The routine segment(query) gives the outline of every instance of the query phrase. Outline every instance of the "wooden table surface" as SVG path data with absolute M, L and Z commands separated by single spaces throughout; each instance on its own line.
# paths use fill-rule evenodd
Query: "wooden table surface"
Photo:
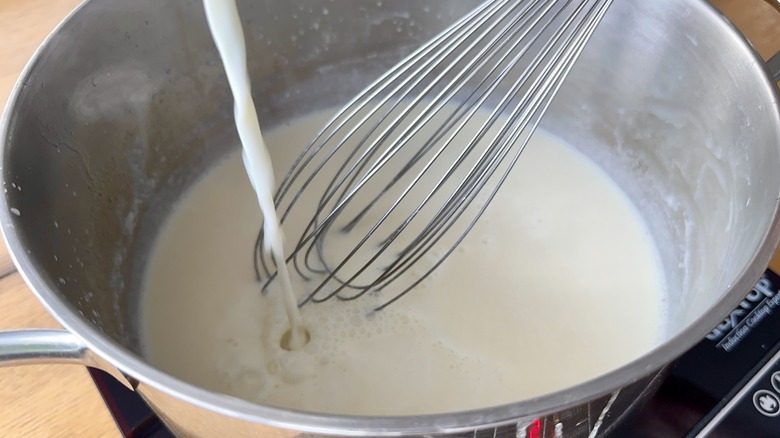
M 0 368 L 0 437 L 118 437 L 119 432 L 85 369 L 78 366 L 50 365 L 37 365 L 20 367 Z M 17 77 L 34 50 L 59 21 L 81 1 L 75 0 L 0 0 L 0 102 L 5 102 Z M 0 244 L 0 329 L 31 327 L 57 327 L 57 323 L 51 318 L 26 287 L 11 262 L 4 244 Z M 743 30 L 763 56 L 767 57 L 780 49 L 780 13 L 775 12 L 760 0 L 712 0 Z M 776 270 L 780 270 L 780 251 L 770 265 Z

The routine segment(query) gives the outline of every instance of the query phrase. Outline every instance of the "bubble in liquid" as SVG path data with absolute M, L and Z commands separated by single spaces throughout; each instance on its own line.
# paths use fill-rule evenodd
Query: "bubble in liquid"
M 286 330 L 282 336 L 280 340 L 280 345 L 284 350 L 291 351 L 299 349 L 308 344 L 311 340 L 311 335 L 308 329 L 304 328 L 302 333 L 304 338 L 302 344 L 299 346 L 292 346 L 292 330 L 290 329 Z

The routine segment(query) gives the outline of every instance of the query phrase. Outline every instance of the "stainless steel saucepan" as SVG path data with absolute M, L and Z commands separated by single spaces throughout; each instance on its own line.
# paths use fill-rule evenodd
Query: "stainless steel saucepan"
M 546 436 L 594 436 L 606 433 L 651 391 L 666 365 L 697 342 L 732 309 L 763 271 L 779 241 L 778 202 L 780 196 L 780 94 L 765 65 L 738 31 L 703 0 L 616 0 L 547 115 L 543 127 L 580 148 L 609 173 L 638 205 L 659 245 L 670 292 L 667 340 L 635 361 L 595 379 L 541 397 L 473 411 L 411 417 L 349 417 L 294 411 L 255 404 L 199 388 L 158 370 L 144 359 L 139 342 L 139 297 L 144 265 L 157 231 L 176 199 L 215 161 L 239 145 L 232 123 L 232 99 L 198 0 L 103 0 L 84 3 L 48 38 L 22 74 L 0 124 L 4 196 L 0 197 L 0 222 L 16 263 L 29 286 L 68 331 L 21 331 L 0 333 L 0 361 L 5 365 L 39 362 L 80 363 L 104 368 L 143 396 L 180 436 L 230 436 L 297 437 L 327 435 L 374 436 L 522 436 L 532 423 L 541 425 Z M 400 58 L 475 5 L 473 0 L 402 0 L 379 2 L 356 0 L 241 1 L 253 85 L 264 129 L 313 111 L 339 105 Z

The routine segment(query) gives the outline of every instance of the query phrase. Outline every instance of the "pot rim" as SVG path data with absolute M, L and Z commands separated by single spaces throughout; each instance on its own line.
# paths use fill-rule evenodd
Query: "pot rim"
M 103 334 L 88 322 L 51 288 L 37 270 L 14 228 L 14 220 L 6 196 L 0 196 L 0 224 L 12 258 L 24 280 L 49 312 L 68 330 L 81 338 L 90 349 L 122 372 L 155 389 L 189 403 L 220 414 L 252 422 L 306 432 L 337 434 L 355 436 L 393 436 L 397 435 L 471 431 L 476 428 L 516 423 L 522 425 L 536 418 L 604 396 L 659 370 L 693 346 L 731 311 L 762 274 L 780 241 L 780 195 L 776 203 L 772 221 L 756 253 L 735 281 L 715 304 L 679 333 L 637 359 L 597 378 L 546 395 L 498 406 L 459 412 L 411 416 L 351 416 L 313 413 L 265 406 L 203 389 L 160 371 L 126 348 Z M 713 6 L 702 0 L 697 2 L 701 13 L 710 14 L 713 24 L 738 41 L 742 56 L 750 60 L 767 93 L 773 96 L 771 110 L 780 138 L 780 93 L 761 58 L 738 30 Z M 46 38 L 33 55 L 14 86 L 0 121 L 0 153 L 4 164 L 9 145 L 9 134 L 12 117 L 20 102 L 24 81 L 34 72 L 48 45 L 79 12 L 92 3 L 87 0 L 74 9 Z M 2 178 L 9 174 L 6 168 Z

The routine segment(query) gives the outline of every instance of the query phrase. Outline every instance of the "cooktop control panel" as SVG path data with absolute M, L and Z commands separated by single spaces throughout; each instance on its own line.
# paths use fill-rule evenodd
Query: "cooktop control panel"
M 719 409 L 714 410 L 712 416 L 706 422 L 702 422 L 700 430 L 694 435 L 698 437 L 773 437 L 780 436 L 780 351 L 776 351 L 767 362 L 740 390 Z
M 756 284 L 732 311 L 698 344 L 677 361 L 657 393 L 635 419 L 624 426 L 615 436 L 631 438 L 704 437 L 713 438 L 780 437 L 780 277 L 768 269 Z

